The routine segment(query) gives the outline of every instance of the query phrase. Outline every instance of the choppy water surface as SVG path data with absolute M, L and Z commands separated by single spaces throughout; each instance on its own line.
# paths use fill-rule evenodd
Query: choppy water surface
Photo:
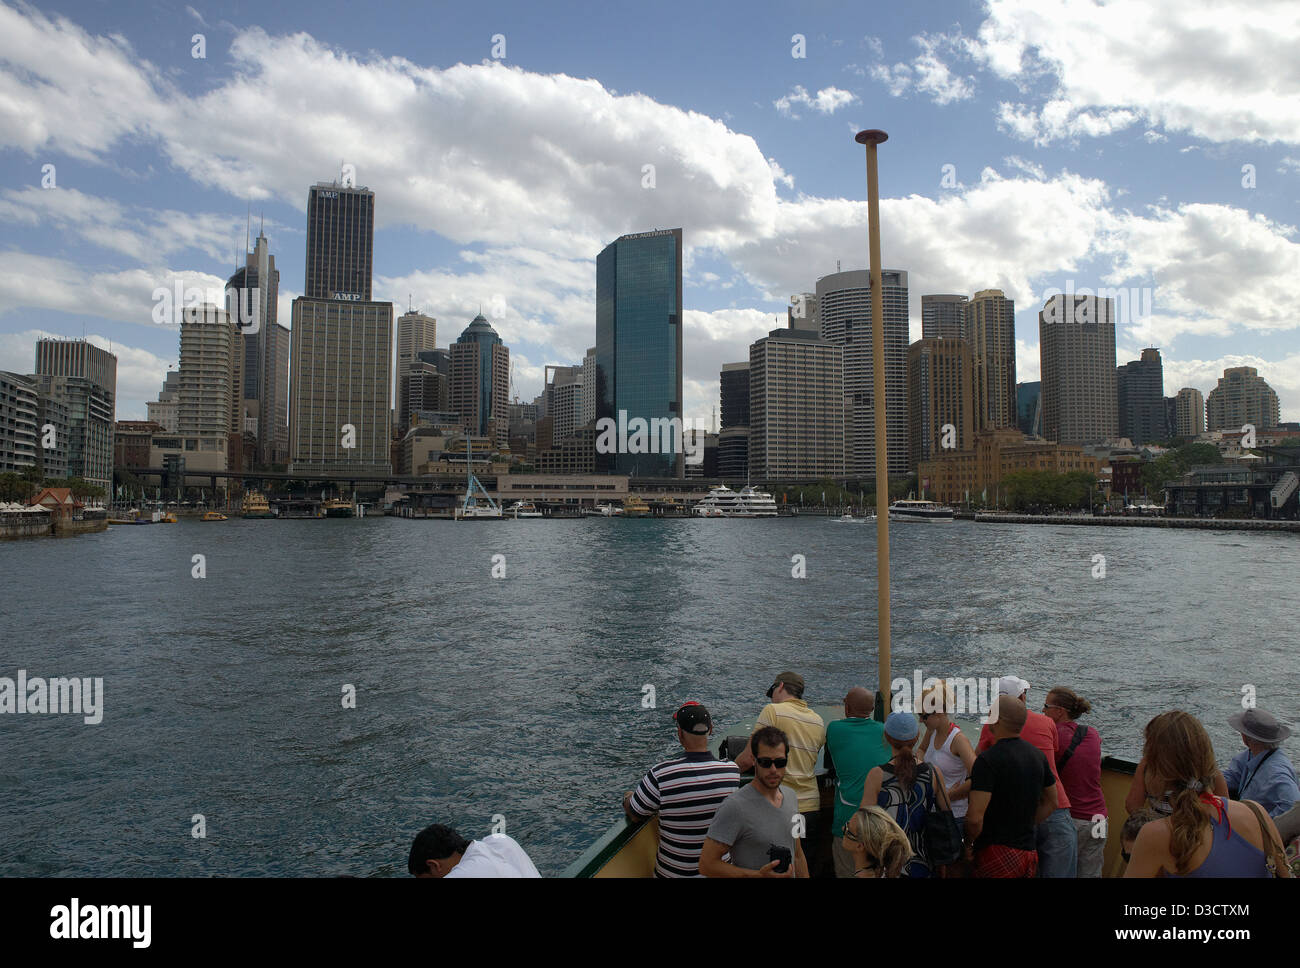
M 670 710 L 688 697 L 707 702 L 724 732 L 756 714 L 775 671 L 801 670 L 813 704 L 835 703 L 852 684 L 875 686 L 875 528 L 823 520 L 607 520 L 451 523 L 369 518 L 337 521 L 231 521 L 112 529 L 106 535 L 0 543 L 0 675 L 104 677 L 104 722 L 92 727 L 75 716 L 0 715 L 0 875 L 403 875 L 410 839 L 434 819 L 481 837 L 499 813 L 545 875 L 557 873 L 621 815 L 619 801 L 646 766 L 674 749 Z M 1296 536 L 1137 529 L 908 523 L 892 526 L 893 675 L 1024 676 L 1040 704 L 1048 686 L 1066 684 L 1093 701 L 1106 752 L 1135 757 L 1143 723 L 1159 710 L 1181 706 L 1203 717 L 1223 762 L 1241 745 L 1225 721 L 1251 683 L 1261 706 L 1294 718 L 1300 689 L 1293 634 L 1300 544 Z M 195 813 L 206 817 L 207 839 L 190 836 Z M 206 579 L 191 578 L 194 554 L 206 556 Z M 790 577 L 796 554 L 806 555 L 807 578 Z M 341 705 L 344 684 L 356 686 L 356 709 Z M 656 690 L 657 709 L 642 708 L 645 684 Z M 1106 556 L 1106 577 L 1093 579 L 1095 553 Z M 495 554 L 504 555 L 505 578 L 491 577 Z

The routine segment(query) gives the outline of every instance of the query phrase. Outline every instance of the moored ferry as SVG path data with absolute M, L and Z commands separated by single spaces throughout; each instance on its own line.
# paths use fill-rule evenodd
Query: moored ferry
M 330 499 L 322 503 L 321 512 L 325 518 L 352 518 L 356 512 L 356 508 L 351 502 L 341 499 Z
M 270 507 L 268 500 L 261 492 L 251 491 L 244 497 L 241 507 L 242 517 L 248 519 L 260 519 L 271 518 L 275 516 Z
M 531 501 L 521 500 L 513 503 L 510 507 L 506 509 L 506 515 L 513 518 L 540 518 L 544 516 Z
M 771 494 L 759 491 L 753 487 L 748 485 L 737 492 L 725 485 L 720 485 L 711 489 L 709 495 L 698 503 L 693 512 L 696 516 L 707 517 L 717 516 L 730 517 L 778 517 L 778 508 Z M 714 514 L 715 510 L 721 514 Z
M 889 517 L 894 520 L 953 520 L 955 512 L 952 508 L 941 505 L 931 501 L 919 500 L 898 500 L 889 506 Z
M 635 495 L 630 495 L 624 502 L 622 511 L 623 517 L 646 517 L 650 515 L 651 511 L 650 506 L 641 498 Z

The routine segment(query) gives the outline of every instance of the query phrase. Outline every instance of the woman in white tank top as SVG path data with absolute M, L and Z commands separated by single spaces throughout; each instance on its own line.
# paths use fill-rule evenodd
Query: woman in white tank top
M 969 740 L 951 719 L 949 712 L 955 709 L 954 698 L 943 683 L 923 693 L 918 717 L 927 729 L 921 745 L 924 761 L 936 767 L 945 779 L 954 816 L 959 822 L 964 820 L 969 805 L 970 775 L 975 759 L 975 752 Z

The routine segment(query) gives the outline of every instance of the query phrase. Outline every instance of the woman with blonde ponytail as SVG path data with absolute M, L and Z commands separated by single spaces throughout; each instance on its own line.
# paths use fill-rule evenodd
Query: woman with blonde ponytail
M 1156 715 L 1147 725 L 1144 754 L 1147 782 L 1167 791 L 1172 812 L 1168 817 L 1147 823 L 1137 836 L 1125 877 L 1269 877 L 1275 868 L 1279 877 L 1290 873 L 1273 859 L 1280 841 L 1274 822 L 1251 801 L 1237 802 L 1213 795 L 1217 771 L 1214 751 L 1204 727 L 1195 717 L 1179 710 Z

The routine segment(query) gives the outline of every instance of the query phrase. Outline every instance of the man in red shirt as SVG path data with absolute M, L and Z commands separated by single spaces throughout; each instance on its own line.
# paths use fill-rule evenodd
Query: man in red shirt
M 1058 732 L 1054 721 L 1042 713 L 1028 710 L 1026 722 L 1019 737 L 1037 748 L 1046 758 L 1056 782 L 1058 797 L 1057 807 L 1036 829 L 1039 877 L 1075 878 L 1077 871 L 1077 833 L 1071 816 L 1069 799 L 1057 773 Z M 1028 705 L 1027 696 L 1030 684 L 1017 676 L 1011 675 L 999 679 L 999 694 L 1017 698 Z M 982 728 L 976 753 L 982 752 L 994 744 L 995 738 L 989 725 L 985 724 Z

